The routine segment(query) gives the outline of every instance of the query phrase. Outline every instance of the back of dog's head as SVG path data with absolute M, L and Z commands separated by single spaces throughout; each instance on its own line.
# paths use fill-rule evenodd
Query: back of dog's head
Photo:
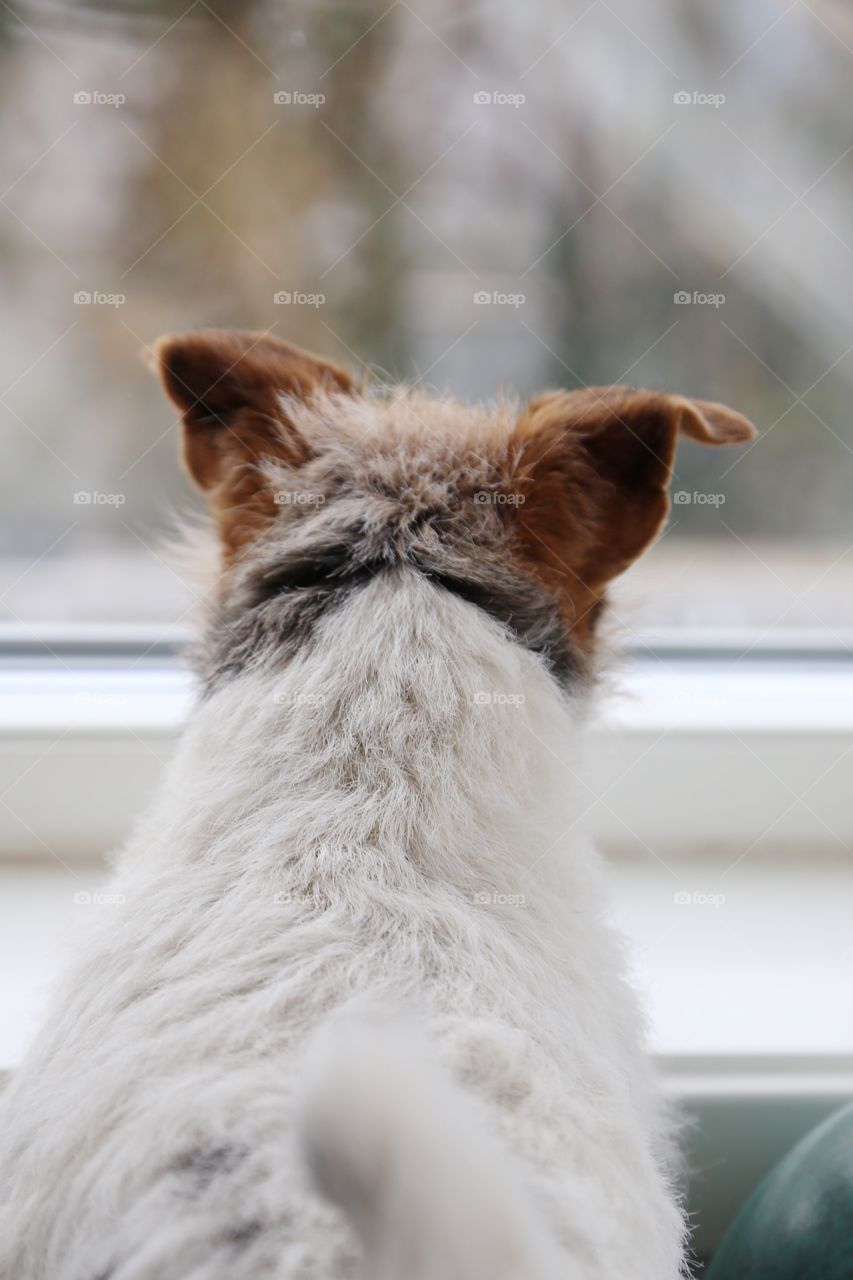
M 754 437 L 749 421 L 723 406 L 667 393 L 616 387 L 545 393 L 521 409 L 506 401 L 475 409 L 410 388 L 366 390 L 348 372 L 266 333 L 203 331 L 159 340 L 154 361 L 169 395 L 182 413 L 184 464 L 209 501 L 221 544 L 221 592 L 225 596 L 239 585 L 240 599 L 250 607 L 266 593 L 351 587 L 392 566 L 409 566 L 481 605 L 520 631 L 542 632 L 541 610 L 547 609 L 563 636 L 555 642 L 551 623 L 547 645 L 583 655 L 591 652 L 608 585 L 650 545 L 666 521 L 669 485 L 678 434 L 709 445 L 741 443 Z

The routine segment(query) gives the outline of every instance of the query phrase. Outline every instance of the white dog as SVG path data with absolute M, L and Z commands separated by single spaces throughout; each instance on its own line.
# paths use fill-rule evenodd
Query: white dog
M 37 1041 L 6 1094 L 0 1114 L 0 1275 L 17 1280 L 675 1280 L 683 1265 L 684 1220 L 666 1168 L 669 1145 L 617 940 L 603 923 L 599 862 L 577 832 L 576 752 L 595 671 L 596 628 L 608 584 L 660 530 L 677 433 L 714 445 L 750 439 L 751 425 L 722 406 L 624 388 L 544 395 L 524 409 L 470 409 L 411 391 L 364 395 L 345 372 L 267 335 L 209 332 L 161 341 L 155 361 L 183 417 L 185 463 L 208 496 L 222 554 L 197 655 L 201 695 L 159 797 L 119 859 L 112 887 L 123 904 L 101 909 Z

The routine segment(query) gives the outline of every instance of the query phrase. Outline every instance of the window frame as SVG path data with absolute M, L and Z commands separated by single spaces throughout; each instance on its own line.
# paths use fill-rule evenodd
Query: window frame
M 585 823 L 603 850 L 619 855 L 638 840 L 669 858 L 712 852 L 735 856 L 765 832 L 776 843 L 795 848 L 853 847 L 853 813 L 844 769 L 836 767 L 853 747 L 853 654 L 843 646 L 788 637 L 778 643 L 747 646 L 743 637 L 676 632 L 633 645 L 605 676 L 597 711 L 589 727 L 585 767 L 580 779 L 590 801 Z M 105 627 L 45 628 L 0 637 L 0 858 L 56 855 L 65 858 L 101 856 L 120 843 L 165 769 L 192 701 L 192 682 L 180 658 L 189 634 L 176 628 Z M 799 797 L 801 778 L 820 779 L 820 810 Z

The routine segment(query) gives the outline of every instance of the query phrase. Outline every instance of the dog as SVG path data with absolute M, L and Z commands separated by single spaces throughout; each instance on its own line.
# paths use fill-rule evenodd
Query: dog
M 219 560 L 194 658 L 200 694 L 160 793 L 116 862 L 111 906 L 100 907 L 38 1038 L 7 1090 L 0 1115 L 0 1275 L 13 1280 L 673 1280 L 684 1272 L 685 1224 L 670 1165 L 674 1139 L 643 1046 L 642 1020 L 623 974 L 622 945 L 604 921 L 606 898 L 599 859 L 578 830 L 580 743 L 600 665 L 599 638 L 609 583 L 651 543 L 664 523 L 677 436 L 716 446 L 749 441 L 755 429 L 722 405 L 623 386 L 543 394 L 525 406 L 465 407 L 409 387 L 371 394 L 344 370 L 264 333 L 205 331 L 160 340 L 152 360 L 181 415 L 184 464 L 208 500 Z

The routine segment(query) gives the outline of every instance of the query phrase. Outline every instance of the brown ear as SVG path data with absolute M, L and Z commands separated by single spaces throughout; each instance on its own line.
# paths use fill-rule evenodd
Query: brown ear
M 279 402 L 279 395 L 307 398 L 318 389 L 351 392 L 355 386 L 345 371 L 265 332 L 204 330 L 178 336 L 166 336 L 158 340 L 153 349 L 153 364 L 160 375 L 167 393 L 184 415 L 184 456 L 189 472 L 202 489 L 212 488 L 235 463 L 258 462 L 269 455 L 297 463 L 308 448 L 284 418 Z
M 678 434 L 712 445 L 743 443 L 755 437 L 755 429 L 747 419 L 722 405 L 654 391 L 609 387 L 546 394 L 533 401 L 519 420 L 511 444 L 512 481 L 523 495 L 523 504 L 515 508 L 520 543 L 530 562 L 555 591 L 580 638 L 590 631 L 609 580 L 623 571 L 640 555 L 663 527 L 669 508 L 668 490 Z
M 306 399 L 319 390 L 352 393 L 355 389 L 353 379 L 343 370 L 266 332 L 203 330 L 184 335 L 163 337 L 155 344 L 151 361 L 167 392 L 183 415 L 183 459 L 191 477 L 210 497 L 218 516 L 227 552 L 236 553 L 264 522 L 275 516 L 274 495 L 268 491 L 260 464 L 274 458 L 296 467 L 311 456 L 310 445 L 286 417 L 281 396 Z

